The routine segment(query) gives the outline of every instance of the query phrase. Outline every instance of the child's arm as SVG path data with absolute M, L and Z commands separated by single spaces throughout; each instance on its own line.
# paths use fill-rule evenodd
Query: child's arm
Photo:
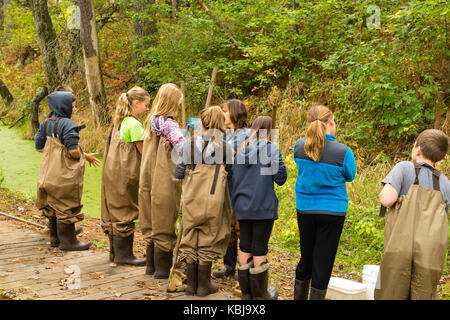
M 136 147 L 141 155 L 142 155 L 143 145 L 143 141 L 136 141 L 134 142 Z
M 397 190 L 390 184 L 389 183 L 385 184 L 382 190 L 379 195 L 379 200 L 382 206 L 386 207 L 390 207 L 395 204 L 395 203 L 398 199 L 398 194 Z
M 277 147 L 274 151 L 276 151 L 278 154 L 278 158 L 271 162 L 278 162 L 278 172 L 274 175 L 273 176 L 273 181 L 279 185 L 281 186 L 282 185 L 286 182 L 287 178 L 287 169 L 283 160 L 281 152 Z
M 344 171 L 343 172 L 344 177 L 346 182 L 350 182 L 353 181 L 356 175 L 356 164 L 355 160 L 354 155 L 351 149 L 349 148 L 346 153 L 344 158 L 343 167 Z

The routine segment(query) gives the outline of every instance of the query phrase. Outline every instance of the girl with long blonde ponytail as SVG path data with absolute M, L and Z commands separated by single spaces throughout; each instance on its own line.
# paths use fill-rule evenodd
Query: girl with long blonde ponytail
M 127 92 L 121 94 L 117 102 L 112 128 L 106 143 L 102 176 L 102 188 L 101 211 L 102 228 L 109 238 L 110 246 L 110 261 L 119 264 L 127 264 L 137 266 L 145 265 L 146 259 L 136 258 L 133 253 L 133 246 L 135 226 L 134 220 L 138 219 L 138 192 L 143 133 L 144 128 L 137 117 L 147 112 L 150 101 L 150 96 L 147 91 L 139 87 L 134 87 Z
M 294 296 L 294 300 L 306 300 L 309 294 L 309 300 L 323 300 L 325 297 L 348 207 L 348 200 L 346 186 L 346 182 L 350 182 L 355 178 L 356 172 L 355 158 L 351 149 L 344 144 L 335 141 L 336 129 L 336 123 L 333 113 L 328 107 L 321 105 L 316 105 L 309 110 L 306 119 L 309 124 L 305 138 L 298 139 L 294 147 L 294 159 L 297 165 L 298 173 L 295 189 L 296 195 L 297 220 L 299 229 L 301 258 L 296 269 Z

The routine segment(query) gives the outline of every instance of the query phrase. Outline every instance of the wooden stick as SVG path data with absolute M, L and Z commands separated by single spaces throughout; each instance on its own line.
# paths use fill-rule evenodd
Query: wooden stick
M 185 97 L 185 90 L 184 81 L 181 81 L 180 86 L 183 95 L 182 102 L 182 128 L 185 128 L 186 126 L 186 114 Z
M 14 216 L 1 212 L 0 211 L 0 215 L 13 219 L 18 220 L 18 221 L 33 225 L 34 226 L 39 227 L 45 229 L 46 227 L 46 226 L 36 223 L 30 221 Z
M 272 108 L 272 117 L 271 115 L 272 121 L 272 129 L 275 129 L 276 125 L 277 115 L 277 107 L 275 104 Z
M 179 249 L 183 232 L 182 219 L 181 220 L 178 228 L 178 232 L 176 245 L 173 252 L 172 265 L 169 276 L 168 281 L 168 286 L 167 291 L 170 292 L 176 291 L 176 286 L 174 282 L 173 284 L 173 275 L 178 259 L 179 254 Z
M 215 82 L 216 78 L 217 71 L 217 67 L 214 67 L 211 78 L 210 85 L 207 98 L 205 108 L 206 106 L 206 108 L 210 106 L 213 92 Z

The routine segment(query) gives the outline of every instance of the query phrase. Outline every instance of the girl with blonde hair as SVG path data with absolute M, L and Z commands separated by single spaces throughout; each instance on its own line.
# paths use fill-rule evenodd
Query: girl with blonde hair
M 153 275 L 158 279 L 168 278 L 172 264 L 172 253 L 176 242 L 175 223 L 180 209 L 181 183 L 172 176 L 176 165 L 172 159 L 173 148 L 179 155 L 183 139 L 183 135 L 175 118 L 183 98 L 181 90 L 174 84 L 170 83 L 161 86 L 153 102 L 151 112 L 146 119 L 143 146 L 142 161 L 139 184 L 139 213 L 140 227 L 146 242 L 146 255 L 147 263 L 146 274 Z
M 212 106 L 201 111 L 202 136 L 192 136 L 183 145 L 183 155 L 176 167 L 174 174 L 177 179 L 183 179 L 182 213 L 183 237 L 180 244 L 180 259 L 186 260 L 186 268 L 187 282 L 186 295 L 206 296 L 218 291 L 218 285 L 210 281 L 212 263 L 225 254 L 230 239 L 230 204 L 227 178 L 232 169 L 232 146 L 225 141 L 225 117 L 220 107 Z
M 110 261 L 120 264 L 126 264 L 140 266 L 145 265 L 145 259 L 135 257 L 133 253 L 133 246 L 135 226 L 134 220 L 138 218 L 139 209 L 138 204 L 138 189 L 143 135 L 144 131 L 142 125 L 137 118 L 146 112 L 151 99 L 147 91 L 139 87 L 134 87 L 127 92 L 121 94 L 117 102 L 112 128 L 106 143 L 102 176 L 102 197 L 101 210 L 102 228 L 109 238 L 110 244 Z
M 346 145 L 335 141 L 336 123 L 333 113 L 328 107 L 321 105 L 315 105 L 309 111 L 306 119 L 309 124 L 305 138 L 298 139 L 294 147 L 294 157 L 298 170 L 298 175 L 295 188 L 296 196 L 297 219 L 300 236 L 300 245 L 301 257 L 296 270 L 294 293 L 294 300 L 306 300 L 309 294 L 311 300 L 323 300 L 325 297 L 335 258 L 348 206 L 348 200 L 346 188 L 346 182 L 350 182 L 355 178 L 356 172 L 355 159 L 351 149 Z

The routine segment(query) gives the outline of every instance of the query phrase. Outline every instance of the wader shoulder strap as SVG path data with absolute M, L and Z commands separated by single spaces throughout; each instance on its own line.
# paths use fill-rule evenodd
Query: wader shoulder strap
M 190 165 L 190 169 L 193 170 L 194 170 L 195 165 L 194 164 L 194 154 L 195 144 L 194 137 L 191 138 L 190 153 L 191 158 Z
M 111 141 L 114 128 L 114 127 L 113 125 L 108 136 L 107 141 L 107 145 L 111 145 L 110 144 Z
M 214 194 L 215 192 L 216 187 L 219 173 L 221 164 L 216 164 L 216 165 L 213 182 L 211 189 L 210 194 Z M 226 143 L 224 140 L 223 145 L 223 158 L 226 159 Z M 223 162 L 226 163 L 226 161 Z
M 430 165 L 425 163 L 424 164 L 416 163 L 415 161 L 414 165 L 415 173 L 415 179 L 414 183 L 415 185 L 419 185 L 419 178 L 418 180 L 420 170 L 423 166 L 426 167 L 432 171 L 433 186 L 433 190 L 438 191 L 440 191 L 440 186 L 439 182 L 440 172 Z M 386 207 L 382 206 L 380 208 L 380 212 L 379 216 L 384 218 L 386 211 Z
M 423 166 L 427 168 L 432 171 L 433 186 L 433 190 L 438 191 L 440 191 L 440 186 L 439 182 L 440 172 L 430 165 L 425 163 L 422 164 L 418 163 L 414 163 L 416 178 L 415 176 L 415 180 L 414 184 L 419 184 L 419 182 L 418 178 L 420 170 L 422 167 Z
M 46 119 L 44 123 L 44 132 L 47 137 L 47 125 L 49 120 L 51 120 L 55 121 L 55 124 L 52 136 L 55 137 L 57 136 L 57 124 L 60 118 L 52 117 L 47 119 Z

